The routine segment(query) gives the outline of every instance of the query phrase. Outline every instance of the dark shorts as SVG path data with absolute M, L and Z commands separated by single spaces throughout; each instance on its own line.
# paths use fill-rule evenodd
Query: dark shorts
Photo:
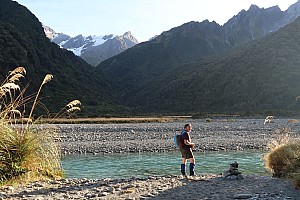
M 194 158 L 194 157 L 191 147 L 188 151 L 188 149 L 185 149 L 181 148 L 180 150 L 182 154 L 182 158 L 187 158 L 185 159 Z

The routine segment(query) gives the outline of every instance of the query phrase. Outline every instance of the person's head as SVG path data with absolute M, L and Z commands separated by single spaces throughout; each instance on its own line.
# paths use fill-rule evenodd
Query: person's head
M 185 124 L 184 129 L 189 132 L 191 131 L 192 127 L 192 125 L 190 124 Z

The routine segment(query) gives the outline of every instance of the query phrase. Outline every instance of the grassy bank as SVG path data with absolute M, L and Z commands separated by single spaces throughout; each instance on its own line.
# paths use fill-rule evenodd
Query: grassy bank
M 113 117 L 107 118 L 103 117 L 99 118 L 71 118 L 73 119 L 61 118 L 54 119 L 44 118 L 40 119 L 40 122 L 43 123 L 65 124 L 82 124 L 80 123 L 87 124 L 93 124 L 93 123 L 98 124 L 102 124 L 123 123 L 155 123 L 155 122 L 159 123 L 170 122 L 174 121 L 190 119 L 192 117 L 188 116 L 167 116 L 165 117 L 121 117 Z

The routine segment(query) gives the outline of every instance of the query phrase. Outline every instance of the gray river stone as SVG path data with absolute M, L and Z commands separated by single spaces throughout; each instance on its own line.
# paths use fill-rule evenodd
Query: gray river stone
M 235 194 L 233 198 L 236 199 L 248 199 L 252 198 L 253 195 L 251 194 L 236 194 L 236 196 Z

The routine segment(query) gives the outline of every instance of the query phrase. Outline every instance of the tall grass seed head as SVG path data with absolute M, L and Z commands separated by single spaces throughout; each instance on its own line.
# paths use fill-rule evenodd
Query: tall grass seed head
M 11 76 L 15 74 L 24 74 L 25 76 L 26 72 L 26 69 L 23 67 L 17 67 L 17 68 L 12 71 L 11 71 L 9 75 Z
M 53 79 L 53 75 L 51 74 L 47 74 L 44 79 L 42 83 L 42 85 L 43 85 L 52 80 Z
M 81 102 L 78 100 L 74 100 L 72 101 L 65 106 L 71 108 L 77 105 L 81 105 Z

